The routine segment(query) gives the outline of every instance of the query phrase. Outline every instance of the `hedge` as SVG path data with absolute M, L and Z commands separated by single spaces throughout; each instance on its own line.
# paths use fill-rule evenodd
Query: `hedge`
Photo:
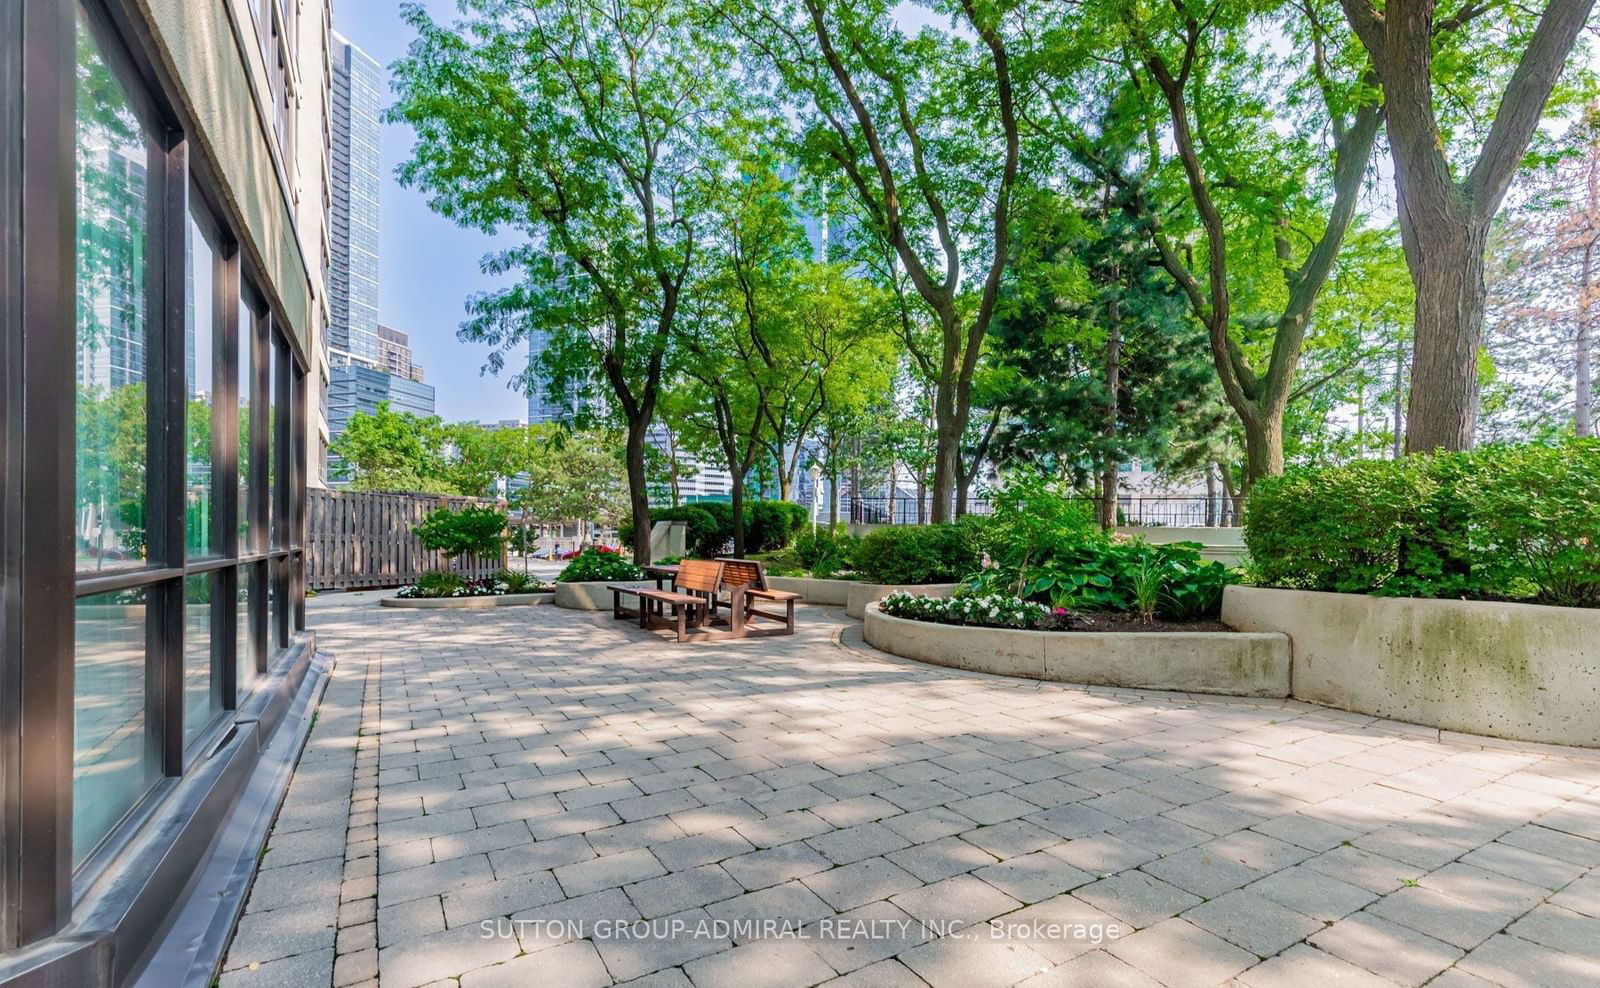
M 855 553 L 854 567 L 860 579 L 872 583 L 910 585 L 952 583 L 966 579 L 981 569 L 983 552 L 980 525 L 963 521 L 951 523 L 880 528 L 864 537 Z
M 1258 482 L 1248 500 L 1244 522 L 1252 581 L 1266 586 L 1391 596 L 1521 600 L 1567 606 L 1600 607 L 1600 440 L 1574 440 L 1559 445 L 1489 446 L 1470 452 L 1412 456 L 1397 460 L 1361 461 L 1334 467 L 1296 469 Z
M 690 557 L 711 558 L 727 554 L 733 539 L 732 508 L 729 502 L 705 501 L 674 508 L 651 509 L 651 521 L 682 521 L 687 524 L 686 551 Z M 746 548 L 748 552 L 771 551 L 784 548 L 808 522 L 809 516 L 805 507 L 790 501 L 750 501 L 744 505 Z M 619 528 L 619 539 L 624 545 L 632 543 L 632 521 L 625 521 Z

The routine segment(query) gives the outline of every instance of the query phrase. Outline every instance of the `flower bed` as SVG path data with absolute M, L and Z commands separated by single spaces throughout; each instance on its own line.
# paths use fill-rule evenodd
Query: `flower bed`
M 488 578 L 468 578 L 446 572 L 432 571 L 424 574 L 417 583 L 399 588 L 394 597 L 403 600 L 430 599 L 451 599 L 547 593 L 554 588 L 525 574 L 505 571 Z
M 642 579 L 646 576 L 643 570 L 621 555 L 617 550 L 606 547 L 590 547 L 584 549 L 575 556 L 556 578 L 558 584 L 591 582 L 595 583 L 633 581 Z
M 914 620 L 983 627 L 1043 630 L 1065 630 L 1063 623 L 1070 618 L 1071 612 L 1015 597 L 995 594 L 952 597 L 935 597 L 895 591 L 879 601 L 882 612 L 892 616 Z
M 1290 648 L 1287 634 L 1179 630 L 1164 634 L 1069 629 L 1049 608 L 1025 602 L 960 605 L 958 599 L 947 609 L 924 603 L 909 605 L 941 617 L 922 619 L 893 616 L 880 603 L 867 606 L 863 634 L 866 643 L 894 655 L 956 669 L 1063 683 L 1281 698 L 1290 692 Z M 1056 630 L 1038 630 L 1034 627 L 972 623 L 999 620 L 1056 622 Z

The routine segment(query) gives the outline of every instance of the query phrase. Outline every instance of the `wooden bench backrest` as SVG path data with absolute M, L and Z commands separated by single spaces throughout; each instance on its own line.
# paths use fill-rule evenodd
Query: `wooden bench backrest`
M 764 590 L 767 589 L 764 575 L 760 563 L 752 560 L 726 559 L 721 561 L 722 569 L 721 585 L 724 589 L 738 586 Z
M 702 560 L 684 560 L 680 563 L 674 583 L 676 587 L 689 591 L 712 592 L 718 590 L 723 564 L 719 562 Z

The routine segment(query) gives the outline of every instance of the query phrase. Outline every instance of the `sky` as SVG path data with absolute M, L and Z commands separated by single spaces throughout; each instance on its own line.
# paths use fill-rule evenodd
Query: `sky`
M 385 124 L 380 138 L 383 182 L 380 192 L 380 322 L 410 335 L 415 359 L 424 368 L 425 380 L 436 388 L 436 411 L 445 421 L 526 419 L 526 399 L 518 392 L 508 389 L 506 376 L 480 375 L 489 350 L 485 346 L 458 341 L 456 331 L 465 314 L 464 301 L 470 295 L 497 283 L 479 270 L 479 258 L 496 247 L 496 241 L 481 232 L 463 229 L 432 212 L 419 192 L 402 188 L 394 178 L 395 168 L 407 157 L 415 137 L 408 126 Z M 413 33 L 400 19 L 397 0 L 333 0 L 333 27 L 385 67 L 404 54 Z M 436 19 L 449 22 L 456 14 L 454 0 L 426 0 L 425 5 Z

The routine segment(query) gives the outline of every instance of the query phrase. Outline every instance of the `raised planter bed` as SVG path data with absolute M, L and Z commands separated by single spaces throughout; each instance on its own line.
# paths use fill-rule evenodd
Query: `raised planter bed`
M 1289 637 L 1277 632 L 1104 632 L 1040 631 L 955 625 L 898 618 L 883 613 L 876 601 L 865 608 L 864 640 L 891 654 L 958 669 L 1055 682 L 1261 697 L 1285 697 L 1290 687 Z
M 857 618 L 864 618 L 867 605 L 876 602 L 894 592 L 905 592 L 922 596 L 945 598 L 951 596 L 961 584 L 897 585 L 862 583 L 852 583 L 848 590 L 846 609 L 849 616 Z
M 380 599 L 379 604 L 385 607 L 419 609 L 484 609 L 501 607 L 538 605 L 551 602 L 556 594 L 549 592 L 540 593 L 487 595 L 459 597 L 413 598 L 385 597 Z
M 1600 748 L 1600 610 L 1512 603 L 1398 598 L 1232 586 L 1224 594 L 1223 620 L 1241 630 L 1284 632 L 1293 644 L 1292 694 L 1297 698 L 1347 710 L 1439 728 L 1520 740 Z
M 642 580 L 622 580 L 579 582 L 557 582 L 554 594 L 554 605 L 568 609 L 596 611 L 612 611 L 614 597 L 608 587 L 613 585 L 655 588 L 655 580 Z
M 847 605 L 851 589 L 861 585 L 858 581 L 801 577 L 769 577 L 768 582 L 772 589 L 800 593 L 806 603 L 820 605 L 843 606 Z

